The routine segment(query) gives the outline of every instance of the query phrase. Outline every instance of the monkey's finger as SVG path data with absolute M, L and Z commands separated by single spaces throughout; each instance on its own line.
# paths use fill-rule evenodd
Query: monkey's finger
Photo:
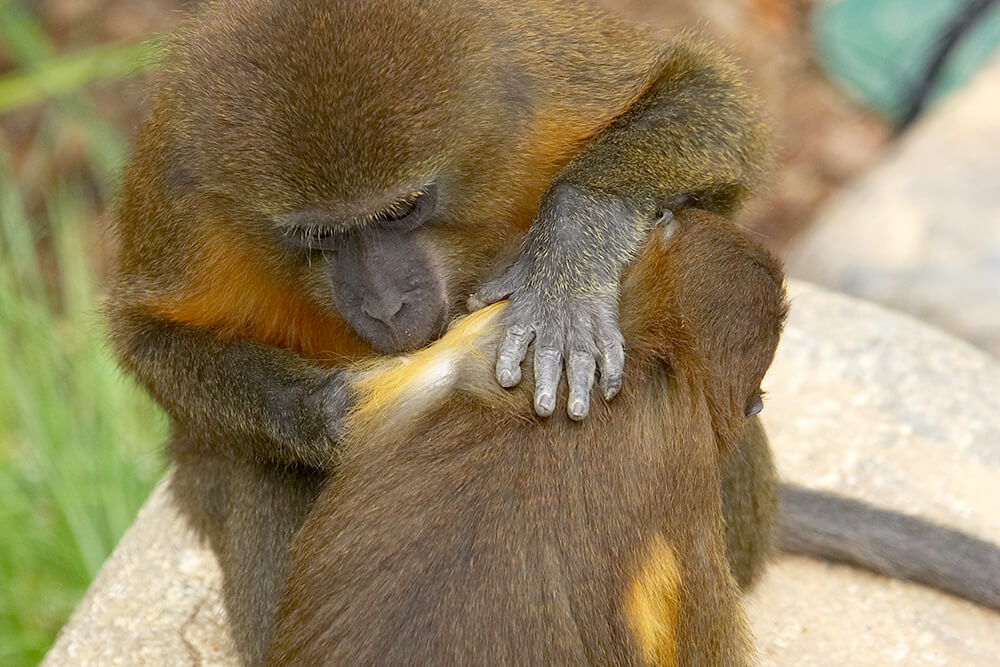
M 615 397 L 621 388 L 624 363 L 624 352 L 623 345 L 619 342 L 610 342 L 602 346 L 600 361 L 601 376 L 599 385 L 604 398 L 609 401 Z
M 513 293 L 524 286 L 527 280 L 528 272 L 527 261 L 519 259 L 508 271 L 498 278 L 480 285 L 474 293 L 467 298 L 467 307 L 470 312 L 507 298 Z
M 598 365 L 600 372 L 600 388 L 605 400 L 610 400 L 616 396 L 621 387 L 624 365 L 624 341 L 617 324 L 617 318 L 610 314 L 598 317 L 598 330 L 597 335 L 599 351 Z
M 554 412 L 556 394 L 558 383 L 562 370 L 562 354 L 559 346 L 551 344 L 553 341 L 545 341 L 549 344 L 543 345 L 540 341 L 535 344 L 534 359 L 535 385 L 534 405 L 537 415 L 545 417 L 549 416 Z
M 526 327 L 521 325 L 512 325 L 507 328 L 499 348 L 496 369 L 496 377 L 499 384 L 506 388 L 514 387 L 521 381 L 521 370 L 520 366 L 526 354 L 527 349 L 534 337 L 534 333 Z
M 567 407 L 568 416 L 575 420 L 582 420 L 589 413 L 590 393 L 593 385 L 596 366 L 594 354 L 588 351 L 575 350 L 570 352 L 567 364 L 567 376 L 569 387 L 569 395 Z

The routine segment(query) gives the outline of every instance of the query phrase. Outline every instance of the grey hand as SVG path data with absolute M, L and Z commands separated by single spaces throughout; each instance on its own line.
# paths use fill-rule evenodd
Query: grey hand
M 553 414 L 558 383 L 565 363 L 569 392 L 567 412 L 576 421 L 587 416 L 596 371 L 600 372 L 600 388 L 606 400 L 613 398 L 621 387 L 624 362 L 624 343 L 618 324 L 618 296 L 621 273 L 654 226 L 672 234 L 670 210 L 644 211 L 629 205 L 625 199 L 567 183 L 556 183 L 545 195 L 521 253 L 512 267 L 503 276 L 484 285 L 468 300 L 473 309 L 508 297 L 511 303 L 505 313 L 505 332 L 498 351 L 496 374 L 499 384 L 510 388 L 521 381 L 521 364 L 530 345 L 534 342 L 535 410 L 541 417 Z M 683 206 L 681 197 L 671 202 Z
M 600 388 L 606 400 L 613 398 L 621 387 L 624 358 L 623 340 L 618 327 L 618 300 L 615 292 L 572 296 L 562 295 L 552 290 L 534 287 L 530 278 L 531 256 L 526 252 L 504 276 L 482 286 L 470 301 L 470 305 L 477 306 L 495 302 L 509 297 L 511 302 L 505 313 L 505 332 L 499 348 L 496 369 L 497 380 L 503 387 L 514 387 L 521 379 L 521 365 L 530 344 L 534 341 L 535 409 L 540 416 L 550 416 L 554 411 L 557 386 L 565 362 L 569 391 L 567 413 L 573 419 L 583 419 L 589 412 L 590 396 L 596 370 L 600 370 Z

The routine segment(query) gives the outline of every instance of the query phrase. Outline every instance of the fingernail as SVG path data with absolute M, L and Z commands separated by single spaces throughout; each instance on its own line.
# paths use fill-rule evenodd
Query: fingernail
M 571 403 L 568 412 L 569 418 L 576 420 L 583 419 L 585 406 L 583 400 L 577 399 Z
M 542 416 L 547 416 L 551 415 L 554 409 L 554 398 L 552 394 L 544 393 L 546 394 L 540 394 L 536 400 L 536 412 Z
M 498 378 L 500 385 L 508 388 L 511 384 L 512 379 L 512 375 L 510 371 L 506 369 L 500 371 Z
M 615 386 L 610 386 L 605 388 L 604 392 L 604 398 L 609 401 L 615 397 L 618 392 L 619 387 Z

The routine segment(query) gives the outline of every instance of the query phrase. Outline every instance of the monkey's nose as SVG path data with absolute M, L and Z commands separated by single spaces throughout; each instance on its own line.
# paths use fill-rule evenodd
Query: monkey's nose
M 368 316 L 384 323 L 389 324 L 393 318 L 402 308 L 404 303 L 402 294 L 396 291 L 390 291 L 366 296 L 362 302 L 362 311 Z

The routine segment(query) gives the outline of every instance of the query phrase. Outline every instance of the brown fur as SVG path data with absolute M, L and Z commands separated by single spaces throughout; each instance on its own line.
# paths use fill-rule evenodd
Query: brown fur
M 683 159 L 650 164 L 649 146 L 635 145 L 635 159 L 661 183 L 649 183 L 652 191 L 698 190 L 698 184 L 724 180 L 746 190 L 758 177 L 766 150 L 752 100 L 742 89 L 739 70 L 712 49 L 686 36 L 668 50 L 637 28 L 576 1 L 536 0 L 513 10 L 508 3 L 485 1 L 477 9 L 460 0 L 430 2 L 369 0 L 355 12 L 344 6 L 333 12 L 316 5 L 243 0 L 213 5 L 178 33 L 154 96 L 152 116 L 141 133 L 126 178 L 115 230 L 120 242 L 119 269 L 128 280 L 114 300 L 184 325 L 211 326 L 224 336 L 243 336 L 317 357 L 326 353 L 357 358 L 367 351 L 337 318 L 306 267 L 285 262 L 260 240 L 259 217 L 298 205 L 318 203 L 333 210 L 356 208 L 389 185 L 446 169 L 452 174 L 449 229 L 433 236 L 457 294 L 465 290 L 528 228 L 543 190 L 588 140 L 610 125 L 636 122 L 665 67 L 684 84 L 684 72 L 718 103 L 696 128 L 679 123 L 673 133 L 745 132 L 744 154 L 713 164 L 713 140 L 670 140 L 686 147 Z M 571 173 L 588 170 L 577 163 L 607 155 L 602 149 L 577 158 Z M 414 17 L 431 22 L 433 29 L 413 30 Z M 365 91 L 366 97 L 343 99 L 344 91 Z M 615 189 L 610 174 L 597 187 Z M 631 150 L 619 142 L 606 150 Z M 263 63 L 282 74 L 270 75 Z M 333 60 L 335 69 L 318 65 Z
M 739 445 L 730 455 L 723 457 L 721 464 L 723 507 L 726 529 L 726 555 L 732 572 L 742 591 L 747 591 L 755 584 L 778 545 L 776 522 L 780 520 L 778 497 L 780 486 L 767 436 L 759 418 L 748 420 Z
M 739 590 L 727 564 L 720 475 L 723 460 L 746 437 L 745 398 L 756 391 L 773 354 L 785 311 L 781 274 L 776 262 L 729 223 L 706 213 L 679 215 L 673 237 L 663 241 L 657 231 L 626 278 L 621 319 L 629 350 L 626 383 L 612 406 L 601 402 L 589 419 L 576 424 L 561 414 L 546 420 L 530 417 L 530 390 L 507 392 L 488 382 L 490 357 L 481 351 L 495 345 L 496 327 L 469 326 L 418 354 L 449 360 L 451 372 L 429 372 L 426 358 L 410 368 L 392 360 L 359 368 L 361 403 L 348 429 L 339 473 L 326 485 L 294 543 L 291 572 L 282 597 L 269 664 L 620 664 L 741 665 L 750 662 L 751 649 L 738 599 Z M 413 387 L 397 387 L 376 402 L 365 402 L 366 387 L 382 387 L 380 375 L 398 373 L 407 368 Z M 419 410 L 396 411 L 392 403 L 423 395 Z
M 299 525 L 315 491 L 336 464 L 344 409 L 350 404 L 339 371 L 370 351 L 335 306 L 322 268 L 281 247 L 273 216 L 312 206 L 339 215 L 366 215 L 430 179 L 440 180 L 444 215 L 420 234 L 436 271 L 447 277 L 448 307 L 454 315 L 477 283 L 493 274 L 524 236 L 547 188 L 559 177 L 624 199 L 638 229 L 607 238 L 583 267 L 545 266 L 553 284 L 586 286 L 630 256 L 628 244 L 666 200 L 680 193 L 701 194 L 701 204 L 728 211 L 739 203 L 759 179 L 767 160 L 762 124 L 737 68 L 715 49 L 685 35 L 667 45 L 613 16 L 571 0 L 356 0 L 231 0 L 207 5 L 176 34 L 150 97 L 150 111 L 125 174 L 114 226 L 117 274 L 107 306 L 116 354 L 171 416 L 175 496 L 218 551 L 225 570 L 226 598 L 238 647 L 247 663 L 257 663 L 270 626 L 272 593 L 286 568 L 283 541 Z M 717 428 L 730 430 L 720 406 Z
M 239 652 L 248 664 L 259 662 L 271 623 L 273 598 L 286 566 L 286 546 L 323 481 L 336 468 L 345 414 L 353 400 L 344 384 L 344 367 L 372 350 L 336 306 L 323 267 L 283 248 L 274 217 L 309 207 L 337 216 L 366 216 L 432 181 L 440 187 L 442 214 L 418 234 L 431 271 L 444 277 L 449 314 L 457 313 L 469 291 L 504 265 L 551 194 L 569 188 L 615 214 L 599 229 L 571 216 L 535 235 L 550 244 L 532 260 L 538 281 L 570 297 L 584 293 L 617 294 L 619 273 L 661 208 L 683 201 L 727 214 L 752 192 L 767 166 L 766 136 L 754 100 L 738 68 L 715 48 L 686 33 L 664 44 L 639 29 L 575 0 L 230 0 L 206 5 L 176 36 L 150 96 L 150 111 L 125 174 L 113 230 L 118 249 L 107 308 L 115 349 L 123 366 L 147 388 L 170 416 L 175 498 L 215 547 L 224 568 L 227 606 Z M 734 437 L 740 422 L 732 387 L 758 372 L 743 365 L 755 355 L 717 345 L 733 332 L 719 322 L 702 330 L 706 340 L 675 340 L 696 368 L 715 435 L 731 454 L 722 458 L 727 552 L 740 585 L 748 586 L 760 569 L 771 535 L 773 470 L 763 432 L 750 429 Z M 986 592 L 972 599 L 996 601 L 994 567 L 974 566 L 914 577 L 931 583 L 959 579 L 950 590 Z M 879 533 L 880 563 L 905 563 L 911 552 L 892 530 Z M 688 271 L 684 278 L 732 306 L 748 295 L 730 283 L 711 284 Z M 856 522 L 848 512 L 821 536 L 840 547 Z M 495 382 L 484 362 L 478 379 L 461 390 L 480 398 Z M 951 540 L 923 539 L 927 551 L 949 554 Z M 821 508 L 807 516 L 830 519 L 842 513 Z M 995 549 L 984 557 L 964 563 L 996 563 Z M 504 410 L 520 392 L 495 399 Z M 641 350 L 643 339 L 633 327 L 631 344 Z

